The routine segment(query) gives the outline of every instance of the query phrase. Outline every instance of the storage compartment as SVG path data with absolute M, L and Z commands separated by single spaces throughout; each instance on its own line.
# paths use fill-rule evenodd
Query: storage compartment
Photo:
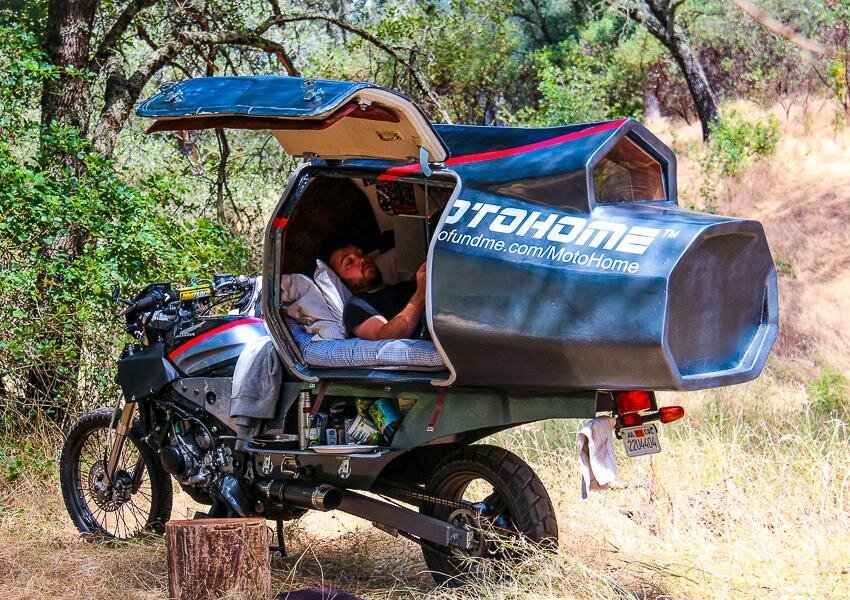
M 432 384 L 560 393 L 600 389 L 697 389 L 750 381 L 760 374 L 777 334 L 778 313 L 775 270 L 762 227 L 756 222 L 678 209 L 675 160 L 672 150 L 632 118 L 545 128 L 484 127 L 434 124 L 409 98 L 371 84 L 281 77 L 209 77 L 169 85 L 141 106 L 138 114 L 156 118 L 152 131 L 221 127 L 270 129 L 284 151 L 309 161 L 295 173 L 268 226 L 265 240 L 263 309 L 267 327 L 292 376 L 311 382 L 327 380 L 376 384 Z M 316 337 L 297 343 L 282 313 L 281 277 L 313 277 L 317 261 L 345 243 L 374 254 L 387 283 L 410 278 L 428 253 L 426 325 L 445 371 L 437 374 L 412 370 L 404 361 L 362 362 L 330 359 L 315 367 L 320 356 L 304 351 Z M 341 316 L 343 301 L 329 299 Z
M 294 409 L 296 418 L 290 420 L 297 428 L 290 433 L 297 435 L 300 450 L 312 449 L 316 452 L 323 453 L 344 452 L 344 447 L 349 447 L 349 452 L 366 452 L 385 447 L 390 447 L 405 418 L 417 402 L 415 397 L 325 396 L 321 398 L 317 391 L 304 390 L 299 395 L 299 400 Z

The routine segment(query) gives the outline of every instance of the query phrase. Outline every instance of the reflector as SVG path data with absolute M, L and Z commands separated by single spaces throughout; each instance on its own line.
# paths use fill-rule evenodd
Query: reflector
M 628 427 L 640 425 L 642 424 L 642 418 L 639 414 L 633 413 L 621 415 L 620 419 L 622 423 L 622 425 Z
M 663 423 L 669 423 L 678 420 L 684 416 L 684 408 L 680 406 L 669 406 L 660 408 L 660 421 Z
M 633 413 L 652 409 L 652 400 L 651 393 L 646 391 L 631 390 L 627 391 L 614 392 L 614 395 L 617 406 L 618 413 L 621 415 L 628 413 Z

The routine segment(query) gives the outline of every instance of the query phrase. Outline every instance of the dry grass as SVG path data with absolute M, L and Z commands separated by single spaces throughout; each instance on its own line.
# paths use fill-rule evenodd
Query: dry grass
M 288 589 L 327 584 L 370 598 L 657 598 L 850 597 L 850 433 L 847 421 L 814 410 L 806 386 L 825 366 L 850 375 L 850 328 L 844 323 L 850 308 L 850 250 L 846 228 L 850 223 L 850 171 L 845 167 L 850 131 L 836 129 L 828 116 L 791 111 L 789 120 L 779 111 L 783 136 L 774 158 L 747 171 L 739 181 L 723 181 L 717 209 L 722 213 L 758 218 L 764 223 L 774 256 L 790 264 L 794 274 L 780 277 L 781 339 L 763 377 L 750 384 L 690 394 L 662 394 L 661 402 L 683 404 L 689 413 L 682 422 L 663 428 L 661 455 L 618 461 L 624 489 L 593 494 L 587 501 L 579 500 L 574 440 L 577 423 L 556 421 L 517 428 L 494 439 L 525 458 L 543 478 L 557 511 L 562 541 L 554 555 L 531 554 L 519 566 L 457 590 L 434 589 L 417 547 L 347 515 L 313 514 L 287 527 L 290 558 L 273 560 L 276 589 Z M 35 482 L 31 473 L 11 484 L 0 480 L 0 598 L 163 598 L 167 588 L 163 542 L 156 538 L 115 546 L 80 541 L 65 514 L 54 472 Z M 661 121 L 649 126 L 680 150 L 680 184 L 688 201 L 696 202 L 699 177 L 691 144 L 699 140 L 699 129 Z M 181 518 L 195 510 L 181 494 L 174 515 Z M 740 104 L 739 113 L 755 117 L 763 113 Z

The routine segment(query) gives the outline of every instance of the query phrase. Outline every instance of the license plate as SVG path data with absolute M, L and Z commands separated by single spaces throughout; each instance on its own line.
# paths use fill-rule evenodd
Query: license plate
M 620 432 L 627 456 L 634 457 L 649 454 L 657 453 L 661 451 L 656 426 L 651 424 L 634 427 L 622 428 Z

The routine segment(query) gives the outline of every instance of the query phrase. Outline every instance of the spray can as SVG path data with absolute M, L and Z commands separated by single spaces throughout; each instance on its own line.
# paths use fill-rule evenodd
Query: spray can
M 310 412 L 312 412 L 312 397 L 309 390 L 300 391 L 299 397 L 298 422 L 299 447 L 302 451 L 308 447 L 307 429 L 312 425 Z
M 402 418 L 391 399 L 387 398 L 377 399 L 368 409 L 368 415 L 372 420 L 377 428 L 381 433 L 385 441 L 389 443 L 392 439 Z

